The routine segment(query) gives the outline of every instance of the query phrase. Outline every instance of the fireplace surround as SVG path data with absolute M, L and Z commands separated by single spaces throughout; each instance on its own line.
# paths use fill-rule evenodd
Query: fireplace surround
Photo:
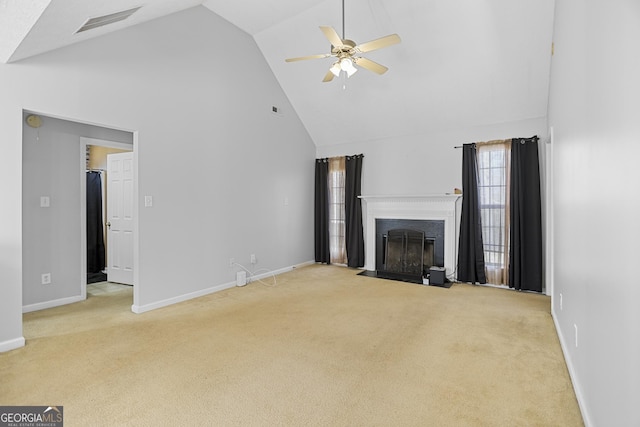
M 438 259 L 436 244 L 435 265 L 444 267 L 447 276 L 451 277 L 455 272 L 460 214 L 460 208 L 461 194 L 435 194 L 431 195 L 405 196 L 360 196 L 364 202 L 363 217 L 365 241 L 365 270 L 376 271 L 376 220 L 384 219 L 442 221 L 444 235 L 442 239 L 443 246 L 440 250 L 442 258 Z

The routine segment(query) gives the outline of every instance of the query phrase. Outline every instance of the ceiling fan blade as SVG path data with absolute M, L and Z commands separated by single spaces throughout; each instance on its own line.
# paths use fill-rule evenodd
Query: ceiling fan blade
M 354 62 L 361 67 L 369 70 L 381 75 L 385 73 L 388 69 L 388 68 L 378 63 L 363 57 L 354 57 Z
M 355 47 L 356 51 L 364 53 L 383 48 L 392 45 L 402 42 L 400 38 L 397 34 L 393 34 L 381 38 L 366 42 Z
M 296 61 L 313 59 L 324 58 L 332 56 L 331 54 L 320 54 L 316 55 L 311 55 L 302 57 L 298 57 L 285 59 L 286 62 L 292 62 Z
M 333 27 L 321 26 L 320 27 L 326 38 L 330 41 L 331 45 L 335 47 L 341 46 L 345 45 L 344 44 L 342 40 L 337 33 Z
M 329 70 L 322 81 L 325 82 L 329 82 L 334 78 L 334 74 Z

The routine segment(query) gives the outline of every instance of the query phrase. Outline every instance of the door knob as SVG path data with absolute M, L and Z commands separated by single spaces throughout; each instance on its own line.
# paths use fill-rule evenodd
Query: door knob
M 111 223 L 108 221 L 106 224 L 106 225 L 109 229 L 111 227 Z

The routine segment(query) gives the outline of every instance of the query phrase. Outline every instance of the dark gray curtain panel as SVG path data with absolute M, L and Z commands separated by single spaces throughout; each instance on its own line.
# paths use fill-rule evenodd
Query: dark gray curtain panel
M 345 242 L 348 267 L 363 267 L 365 262 L 361 199 L 361 182 L 363 154 L 352 156 L 347 156 L 345 163 Z
M 511 157 L 510 257 L 509 280 L 509 286 L 517 290 L 542 291 L 543 273 L 542 250 L 541 196 L 538 145 L 538 136 L 530 138 L 517 138 L 512 140 Z
M 329 223 L 329 213 L 328 172 L 329 168 L 328 159 L 316 159 L 315 168 L 315 193 L 314 218 L 315 262 L 330 264 Z
M 103 226 L 101 176 L 100 172 L 86 172 L 86 212 L 87 268 L 87 273 L 100 273 L 105 267 L 105 252 Z
M 478 197 L 478 181 L 477 170 L 476 149 L 474 144 L 463 144 L 462 182 L 463 192 L 458 256 L 457 277 L 458 281 L 473 283 L 486 283 L 486 278 L 483 246 L 481 217 Z

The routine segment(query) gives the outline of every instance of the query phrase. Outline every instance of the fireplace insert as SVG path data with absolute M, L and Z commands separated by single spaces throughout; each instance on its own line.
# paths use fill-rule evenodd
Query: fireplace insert
M 423 231 L 407 229 L 393 229 L 382 235 L 382 252 L 381 261 L 377 267 L 377 276 L 411 281 L 418 283 L 422 283 L 422 278 L 425 277 L 429 268 L 434 265 L 434 239 L 426 237 Z
M 444 265 L 444 221 L 439 220 L 376 219 L 376 276 L 386 278 L 423 284 L 423 278 L 430 272 L 430 268 Z

